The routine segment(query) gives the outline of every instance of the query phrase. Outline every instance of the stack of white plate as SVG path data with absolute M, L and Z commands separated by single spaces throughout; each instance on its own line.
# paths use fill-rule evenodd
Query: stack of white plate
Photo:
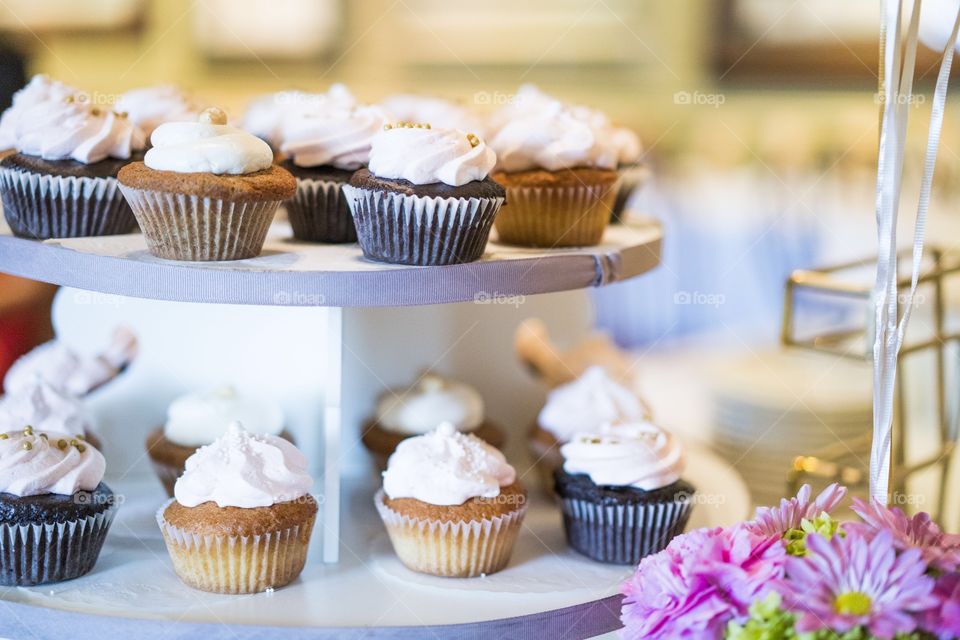
M 866 470 L 869 459 L 869 441 L 863 437 L 872 431 L 871 369 L 867 363 L 825 354 L 796 350 L 786 350 L 752 355 L 728 362 L 712 371 L 711 380 L 714 443 L 717 450 L 744 478 L 757 505 L 773 504 L 786 495 L 788 474 L 795 456 L 814 455 L 830 449 L 840 463 Z

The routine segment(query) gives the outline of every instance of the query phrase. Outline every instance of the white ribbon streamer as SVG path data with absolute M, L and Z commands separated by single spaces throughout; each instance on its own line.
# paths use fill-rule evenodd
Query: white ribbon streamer
M 952 33 L 945 47 L 934 95 L 914 233 L 911 287 L 906 298 L 903 316 L 898 323 L 898 269 L 896 231 L 906 134 L 915 64 L 921 0 L 915 1 L 907 33 L 902 64 L 900 54 L 902 0 L 884 0 L 881 30 L 881 95 L 883 99 L 876 199 L 879 251 L 875 289 L 876 333 L 874 346 L 873 439 L 870 467 L 870 497 L 886 505 L 888 498 L 891 461 L 892 425 L 897 359 L 911 314 L 922 262 L 924 238 L 931 187 L 942 125 L 948 80 L 960 22 L 960 9 L 955 17 Z

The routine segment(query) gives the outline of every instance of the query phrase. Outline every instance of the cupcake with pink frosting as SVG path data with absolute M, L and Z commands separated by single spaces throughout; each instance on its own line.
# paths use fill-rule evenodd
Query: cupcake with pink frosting
M 137 228 L 135 218 L 120 192 L 117 177 L 119 170 L 145 147 L 144 133 L 122 114 L 90 103 L 82 93 L 57 100 L 41 101 L 23 109 L 14 123 L 15 153 L 4 156 L 0 162 L 0 188 L 5 216 L 15 236 L 40 239 L 107 235 L 127 233 Z

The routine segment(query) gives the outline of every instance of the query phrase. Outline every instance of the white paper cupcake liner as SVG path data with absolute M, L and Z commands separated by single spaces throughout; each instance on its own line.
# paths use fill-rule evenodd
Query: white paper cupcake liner
M 165 501 L 157 513 L 156 517 L 177 575 L 187 585 L 200 590 L 217 593 L 240 594 L 258 593 L 270 588 L 279 588 L 291 582 L 301 573 L 306 561 L 315 515 L 303 524 L 285 529 L 252 536 L 198 535 L 175 527 L 164 519 L 163 513 L 174 500 Z
M 0 584 L 7 586 L 28 586 L 63 581 L 79 577 L 91 571 L 96 562 L 117 510 L 117 506 L 111 506 L 100 513 L 76 520 L 60 523 L 28 524 L 0 524 Z
M 297 178 L 297 190 L 293 198 L 285 202 L 285 206 L 295 238 L 306 241 L 330 243 L 348 243 L 357 241 L 356 228 L 345 197 L 340 189 L 345 183 L 336 181 Z
M 20 237 L 39 239 L 98 236 L 130 233 L 136 229 L 136 221 L 131 210 L 120 193 L 118 180 L 111 177 L 96 178 L 43 174 L 9 168 L 0 168 L 0 189 L 5 217 L 14 234 Z
M 445 198 L 408 195 L 344 185 L 343 189 L 355 223 L 359 243 L 365 256 L 370 259 L 384 262 L 413 265 L 447 265 L 476 261 L 483 254 L 495 216 L 503 203 L 503 198 Z
M 507 204 L 497 218 L 495 225 L 499 241 L 513 245 L 549 248 L 591 246 L 600 242 L 610 218 L 617 188 L 617 183 L 563 187 L 505 187 Z
M 247 259 L 259 255 L 280 201 L 263 201 L 235 202 L 192 195 L 137 189 L 120 184 L 120 189 L 133 211 L 144 234 L 149 251 L 154 255 L 166 259 L 186 261 L 213 261 Z
M 495 573 L 507 565 L 527 509 L 526 500 L 514 510 L 504 515 L 478 521 L 445 521 L 415 518 L 403 515 L 389 508 L 385 503 L 385 493 L 381 490 L 375 495 L 375 505 L 385 525 L 395 552 L 403 564 L 412 570 L 433 575 L 448 577 L 473 577 Z
M 637 565 L 643 557 L 661 551 L 675 537 L 683 532 L 692 510 L 693 504 L 689 495 L 678 495 L 674 500 L 644 503 L 631 503 L 616 505 L 604 505 L 589 500 L 566 497 L 560 497 L 565 528 L 569 545 L 582 554 L 601 562 L 614 564 Z

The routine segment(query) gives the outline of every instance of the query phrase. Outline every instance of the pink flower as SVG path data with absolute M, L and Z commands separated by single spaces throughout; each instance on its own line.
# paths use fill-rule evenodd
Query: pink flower
M 960 574 L 950 573 L 937 578 L 933 593 L 939 600 L 939 605 L 923 613 L 920 618 L 920 626 L 931 633 L 941 640 L 950 640 L 954 638 L 960 638 Z
M 624 598 L 621 618 L 625 626 L 621 637 L 628 639 L 649 638 L 688 639 L 693 640 L 721 637 L 729 620 L 746 620 L 750 603 L 766 594 L 771 582 L 783 576 L 785 550 L 777 538 L 758 538 L 741 525 L 731 529 L 701 529 L 676 537 L 664 551 L 643 559 L 634 575 L 622 587 Z
M 931 567 L 943 572 L 952 572 L 960 569 L 960 536 L 943 532 L 927 513 L 918 513 L 911 519 L 898 507 L 887 507 L 875 501 L 868 503 L 855 497 L 852 509 L 864 520 L 865 524 L 855 524 L 851 527 L 863 529 L 864 535 L 871 536 L 880 531 L 890 531 L 895 547 L 900 550 L 915 548 L 920 550 L 924 561 Z
M 854 530 L 844 537 L 836 536 L 829 540 L 817 535 L 809 536 L 807 543 L 808 554 L 804 557 L 789 557 L 786 561 L 786 579 L 779 581 L 776 587 L 783 597 L 784 606 L 797 614 L 796 629 L 802 633 L 828 628 L 841 633 L 865 625 L 874 636 L 884 639 L 892 638 L 898 633 L 911 633 L 917 626 L 916 615 L 937 606 L 939 600 L 932 595 L 934 581 L 925 574 L 927 567 L 916 548 L 897 554 L 890 531 L 881 531 L 869 539 Z
M 748 522 L 745 526 L 756 535 L 768 537 L 782 537 L 788 530 L 799 528 L 803 519 L 812 520 L 824 513 L 829 514 L 845 497 L 847 489 L 839 484 L 835 483 L 828 486 L 811 504 L 810 500 L 811 486 L 806 484 L 802 486 L 796 497 L 789 499 L 782 499 L 779 507 L 758 507 L 753 521 Z

